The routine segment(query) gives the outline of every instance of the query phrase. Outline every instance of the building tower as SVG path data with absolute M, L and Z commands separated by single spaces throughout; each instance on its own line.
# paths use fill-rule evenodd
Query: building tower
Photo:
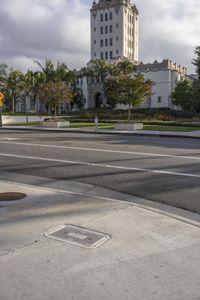
M 94 0 L 91 12 L 91 59 L 104 59 L 110 62 L 126 58 L 132 61 L 138 62 L 138 42 L 139 36 L 138 15 L 138 11 L 135 5 L 131 4 L 131 0 L 99 0 L 98 3 Z

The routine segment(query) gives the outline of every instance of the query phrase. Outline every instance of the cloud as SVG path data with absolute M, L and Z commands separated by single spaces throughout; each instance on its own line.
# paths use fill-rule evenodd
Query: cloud
M 10 66 L 22 68 L 33 67 L 32 61 L 36 59 L 43 61 L 47 58 L 66 62 L 71 67 L 78 67 L 87 63 L 89 59 L 90 40 L 89 37 L 89 12 L 88 7 L 79 1 L 53 0 L 1 0 L 0 23 L 0 61 L 6 61 Z
M 77 68 L 86 64 L 90 57 L 90 8 L 92 4 L 92 0 L 6 0 L 1 0 L 0 21 L 0 61 L 8 63 L 12 67 L 23 69 L 30 68 L 34 68 L 33 60 L 37 59 L 43 62 L 47 57 L 56 61 L 63 61 L 72 68 Z M 199 0 L 134 0 L 140 12 L 140 60 L 147 62 L 169 58 L 180 64 L 188 66 L 190 71 L 195 71 L 190 62 L 194 56 L 193 50 L 196 45 L 200 45 L 200 11 Z
M 169 58 L 178 63 L 188 67 L 190 72 L 194 72 L 194 67 L 190 64 L 194 56 L 194 47 L 200 44 L 200 17 L 199 19 L 200 11 L 199 0 L 155 0 L 147 1 L 149 0 L 138 0 L 138 6 L 140 13 L 140 57 L 145 61 L 151 61 L 155 59 L 160 60 L 164 58 Z

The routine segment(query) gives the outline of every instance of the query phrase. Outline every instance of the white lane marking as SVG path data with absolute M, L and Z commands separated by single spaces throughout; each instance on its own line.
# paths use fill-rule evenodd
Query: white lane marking
M 64 160 L 47 158 L 30 156 L 18 155 L 10 154 L 0 153 L 0 156 L 7 157 L 11 157 L 23 159 L 37 160 L 42 161 L 55 162 L 69 164 L 84 165 L 88 166 L 99 167 L 115 169 L 123 170 L 132 171 L 142 172 L 159 174 L 168 175 L 180 176 L 189 177 L 200 178 L 200 174 L 196 174 L 184 173 L 175 172 L 159 170 L 148 169 L 140 168 L 128 167 L 122 166 L 112 165 L 97 163 L 86 162 L 76 161 Z
M 33 146 L 50 148 L 67 149 L 78 150 L 85 151 L 89 151 L 98 152 L 123 154 L 138 155 L 150 156 L 155 157 L 159 157 L 176 158 L 183 159 L 200 160 L 200 157 L 189 156 L 179 155 L 175 155 L 161 154 L 155 153 L 137 152 L 127 151 L 111 150 L 105 149 L 87 148 L 78 147 L 62 146 L 54 145 L 42 144 L 26 143 L 16 142 L 12 142 L 0 141 L 0 144 L 6 144 L 28 146 Z
M 0 139 L 1 140 L 6 140 L 10 141 L 19 140 L 19 138 L 15 138 L 9 137 L 11 138 L 4 138 Z

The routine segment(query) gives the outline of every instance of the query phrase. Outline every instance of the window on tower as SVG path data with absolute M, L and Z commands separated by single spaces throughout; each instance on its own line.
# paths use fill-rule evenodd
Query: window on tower
M 100 44 L 100 45 L 102 48 L 104 43 L 103 39 L 101 39 Z
M 105 13 L 105 21 L 108 21 L 108 13 Z
M 101 14 L 100 17 L 100 21 L 103 22 L 103 14 Z
M 110 51 L 110 59 L 114 58 L 113 57 L 113 53 L 114 52 Z
M 113 14 L 112 16 L 112 12 L 110 12 L 109 15 L 109 19 L 112 20 Z
M 100 29 L 100 33 L 103 34 L 104 33 L 103 26 L 101 26 Z
M 114 39 L 110 38 L 110 46 L 114 45 L 113 44 L 113 40 Z
M 104 58 L 104 55 L 102 51 L 101 53 L 101 60 L 105 59 Z
M 109 27 L 109 32 L 112 33 L 113 32 L 113 28 L 111 24 Z
M 105 47 L 109 46 L 108 45 L 108 39 L 105 39 Z
M 108 52 L 105 52 L 105 59 L 108 59 Z
M 108 26 L 105 26 L 105 34 L 109 33 L 108 32 Z

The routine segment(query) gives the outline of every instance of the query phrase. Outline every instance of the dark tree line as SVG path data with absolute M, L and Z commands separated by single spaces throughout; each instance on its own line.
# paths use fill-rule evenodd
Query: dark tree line
M 200 113 L 200 46 L 197 46 L 194 51 L 194 52 L 196 56 L 193 60 L 192 63 L 195 67 L 196 75 L 197 73 L 197 78 L 182 78 L 180 82 L 177 85 L 174 91 L 171 96 L 172 98 L 172 103 L 182 109 L 187 111 Z

